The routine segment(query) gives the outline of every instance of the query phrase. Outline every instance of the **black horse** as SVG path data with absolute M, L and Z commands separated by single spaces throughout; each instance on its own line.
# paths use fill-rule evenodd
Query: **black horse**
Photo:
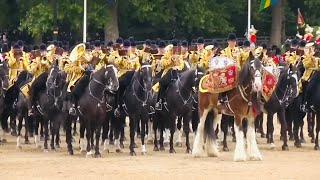
M 307 87 L 307 104 L 309 104 L 310 108 L 310 116 L 312 116 L 312 114 L 315 114 L 316 118 L 316 134 L 314 150 L 320 150 L 320 126 L 320 96 L 318 92 L 319 92 L 320 88 L 320 71 L 315 71 L 311 77 L 310 81 Z M 314 128 L 312 128 L 309 131 L 309 132 L 313 138 L 314 135 Z M 308 117 L 311 119 L 313 119 L 313 117 Z M 312 126 L 311 124 L 312 127 L 314 126 L 314 122 Z
M 130 122 L 129 127 L 130 125 L 130 155 L 136 155 L 134 149 L 136 145 L 134 144 L 135 131 L 138 123 L 141 121 L 141 152 L 143 155 L 147 153 L 145 146 L 145 134 L 146 130 L 145 128 L 149 118 L 150 106 L 151 106 L 150 102 L 152 86 L 152 71 L 151 66 L 146 62 L 141 64 L 141 66 L 139 70 L 135 72 L 131 80 L 130 85 L 126 87 L 123 97 L 123 105 L 121 109 L 121 114 L 119 120 L 124 123 L 125 121 L 125 117 L 129 115 Z M 119 140 L 115 136 L 115 145 L 119 143 Z
M 29 73 L 27 71 L 23 71 L 19 73 L 19 74 L 16 81 L 15 82 L 10 88 L 6 90 L 5 94 L 4 103 L 5 104 L 3 112 L 1 117 L 2 127 L 6 132 L 11 131 L 11 135 L 16 136 L 17 134 L 16 124 L 17 108 L 17 103 L 19 96 L 20 88 L 22 84 L 23 84 L 31 78 Z M 9 128 L 7 120 L 8 122 L 8 117 L 10 117 L 10 131 Z
M 102 126 L 103 126 L 106 119 L 107 100 L 105 95 L 106 91 L 114 92 L 118 90 L 119 84 L 117 77 L 117 70 L 113 64 L 110 64 L 91 74 L 89 81 L 89 83 L 84 90 L 81 96 L 78 100 L 78 113 L 80 121 L 80 128 L 83 128 L 80 131 L 81 135 L 85 128 L 86 132 L 87 144 L 87 156 L 89 157 L 93 156 L 91 150 L 94 146 L 95 150 L 94 157 L 100 157 L 101 155 L 99 151 L 99 143 Z M 69 153 L 73 152 L 71 143 L 72 139 L 71 134 L 71 127 L 67 127 L 67 136 L 68 149 Z M 93 144 L 94 140 L 93 138 L 94 133 L 96 134 L 95 138 L 96 142 L 95 147 Z M 67 125 L 71 126 L 71 122 Z
M 184 72 L 179 76 L 177 80 L 171 83 L 168 87 L 165 94 L 166 103 L 162 109 L 157 111 L 154 119 L 155 123 L 154 128 L 155 137 L 154 144 L 154 151 L 158 151 L 157 133 L 157 129 L 160 128 L 160 148 L 163 149 L 163 139 L 162 134 L 164 130 L 163 128 L 168 127 L 170 130 L 170 153 L 175 153 L 173 146 L 173 139 L 174 133 L 176 129 L 176 118 L 180 115 L 183 119 L 183 127 L 186 138 L 187 153 L 190 153 L 191 151 L 189 139 L 189 132 L 190 130 L 189 125 L 192 118 L 192 110 L 194 102 L 194 88 L 198 86 L 201 78 L 205 73 L 205 69 L 198 67 L 194 70 L 188 70 Z
M 29 136 L 32 137 L 33 137 L 34 125 L 34 121 L 33 116 L 29 116 L 28 113 L 28 98 L 21 92 L 20 92 L 16 106 L 17 112 L 18 121 L 17 140 L 17 148 L 20 149 L 22 148 L 21 143 L 21 132 L 23 125 L 23 119 L 25 123 L 25 144 L 29 144 Z M 25 71 L 20 74 L 20 76 L 26 74 L 27 80 L 22 83 L 21 84 L 19 88 L 20 88 L 30 81 L 29 76 L 31 79 L 32 75 L 26 71 Z M 40 145 L 38 142 L 41 140 L 39 139 L 35 140 L 36 144 L 40 146 Z
M 9 72 L 8 61 L 6 60 L 2 60 L 4 61 L 0 62 L 0 119 L 2 116 L 5 104 L 5 94 L 7 87 L 8 89 L 9 80 L 8 76 Z M 3 121 L 3 119 L 2 118 L 1 123 L 2 127 L 5 132 L 6 127 L 8 126 L 6 122 L 8 121 Z M 0 144 L 2 143 L 2 139 L 0 137 Z
M 264 105 L 264 109 L 267 114 L 267 141 L 270 145 L 271 149 L 275 147 L 273 136 L 274 129 L 273 122 L 273 116 L 276 112 L 281 125 L 281 135 L 283 142 L 282 150 L 288 150 L 287 139 L 287 124 L 285 118 L 285 108 L 294 101 L 292 100 L 297 97 L 299 92 L 298 87 L 298 78 L 299 76 L 297 68 L 291 65 L 288 66 L 290 67 L 286 67 L 281 70 L 276 87 L 272 95 L 268 101 Z
M 43 123 L 44 131 L 44 151 L 47 152 L 48 150 L 48 144 L 47 142 L 49 138 L 49 127 L 51 134 L 51 142 L 50 144 L 51 150 L 55 151 L 56 147 L 60 148 L 59 141 L 60 141 L 59 136 L 59 131 L 60 127 L 63 123 L 63 118 L 62 113 L 63 103 L 64 93 L 65 95 L 64 87 L 66 83 L 66 74 L 59 68 L 59 64 L 58 60 L 55 60 L 50 69 L 46 72 L 40 75 L 33 83 L 41 83 L 44 87 L 42 91 L 38 92 L 38 98 L 35 104 L 34 115 L 36 120 L 40 119 Z
M 289 104 L 285 111 L 285 116 L 288 128 L 289 138 L 289 140 L 294 140 L 295 142 L 294 143 L 295 147 L 300 148 L 302 147 L 301 143 L 305 141 L 303 137 L 303 132 L 304 118 L 306 115 L 306 113 L 303 107 L 305 97 L 306 93 L 307 82 L 303 82 L 302 85 L 302 93 L 300 93 L 297 97 L 293 99 L 293 102 Z M 295 64 L 295 68 L 296 66 L 298 70 L 298 73 L 302 75 L 304 73 L 305 69 L 302 63 L 302 59 Z M 300 138 L 299 135 L 299 129 L 300 131 Z

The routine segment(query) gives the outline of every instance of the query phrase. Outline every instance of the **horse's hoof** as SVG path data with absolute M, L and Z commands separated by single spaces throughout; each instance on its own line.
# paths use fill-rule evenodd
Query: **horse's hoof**
M 70 155 L 74 155 L 74 154 L 73 150 L 68 150 L 68 154 Z
M 302 143 L 306 143 L 305 139 L 303 138 L 299 141 Z
M 43 149 L 45 150 L 42 152 L 47 153 L 49 152 L 48 149 Z
M 138 147 L 136 143 L 134 143 L 133 148 L 138 148 Z
M 30 141 L 29 140 L 25 140 L 25 144 L 30 144 Z
M 109 143 L 110 145 L 114 145 L 114 140 L 110 140 Z
M 302 146 L 300 142 L 295 142 L 294 144 L 296 148 L 302 148 Z
M 315 139 L 313 137 L 311 140 L 311 143 L 315 143 Z
M 169 142 L 164 142 L 164 147 L 169 147 Z
M 122 142 L 120 145 L 121 150 L 122 149 L 124 149 L 124 144 Z
M 282 148 L 283 151 L 289 151 L 288 145 L 283 145 Z
M 111 152 L 108 150 L 110 149 L 104 149 L 103 151 L 107 153 Z
M 17 136 L 17 132 L 15 131 L 11 131 L 11 136 Z
M 226 146 L 222 148 L 222 151 L 227 152 L 229 151 L 229 148 Z
M 192 152 L 193 151 L 189 148 L 187 148 L 186 152 L 187 154 L 191 154 Z
M 261 138 L 265 138 L 267 136 L 264 134 L 265 133 L 261 134 Z
M 130 156 L 136 156 L 136 153 L 133 151 L 131 151 L 130 154 Z
M 160 146 L 160 151 L 165 151 L 165 147 L 164 146 Z
M 22 147 L 23 146 L 19 145 L 15 148 L 18 149 L 22 149 Z
M 36 148 L 40 149 L 41 147 L 41 145 L 39 144 L 35 146 L 37 147 Z
M 270 143 L 270 149 L 273 150 L 277 147 L 276 146 L 275 143 Z
M 147 152 L 141 152 L 141 155 L 147 155 Z
M 176 153 L 176 152 L 173 148 L 169 150 L 169 153 Z
M 159 148 L 158 147 L 154 147 L 153 151 L 159 151 Z
M 182 142 L 176 142 L 176 146 L 178 147 L 182 147 Z
M 314 148 L 314 150 L 318 151 L 319 149 L 320 151 L 320 149 L 319 145 L 315 145 Z
M 147 144 L 152 145 L 153 144 L 153 140 L 152 139 L 148 139 L 147 142 Z
M 60 145 L 58 144 L 55 145 L 56 148 L 60 148 Z
M 2 139 L 2 143 L 7 143 L 7 139 Z
M 94 156 L 91 151 L 89 152 L 88 153 L 87 151 L 86 158 L 93 158 Z
M 118 153 L 122 153 L 122 150 L 120 149 L 116 149 L 117 154 Z
M 56 149 L 55 148 L 51 148 L 51 150 L 52 152 L 56 152 Z
M 289 139 L 290 141 L 294 141 L 294 137 L 292 136 L 290 136 Z
M 236 137 L 233 137 L 232 142 L 236 142 Z
M 100 158 L 101 156 L 102 155 L 98 152 L 99 153 L 95 153 L 94 157 L 96 158 Z

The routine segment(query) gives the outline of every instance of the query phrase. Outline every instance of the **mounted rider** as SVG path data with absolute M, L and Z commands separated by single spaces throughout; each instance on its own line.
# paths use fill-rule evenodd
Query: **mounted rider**
M 200 58 L 199 65 L 199 66 L 204 68 L 207 72 L 209 69 L 209 61 L 210 59 L 219 55 L 220 55 L 219 45 L 217 41 L 213 40 L 211 45 L 209 45 L 205 47 L 205 51 Z
M 201 59 L 201 57 L 203 57 L 205 52 L 204 45 L 205 42 L 203 37 L 198 37 L 197 40 L 196 50 L 193 49 L 193 47 L 190 51 L 190 56 L 191 66 L 193 69 L 196 68 L 196 67 L 199 63 Z
M 120 117 L 120 107 L 124 101 L 122 100 L 126 87 L 129 86 L 135 71 L 139 71 L 140 67 L 139 57 L 135 52 L 131 51 L 131 44 L 129 40 L 125 40 L 123 43 L 123 46 L 121 50 L 119 50 L 119 55 L 115 55 L 115 63 L 119 69 L 118 73 L 119 83 L 119 87 L 117 96 L 117 108 L 116 108 L 114 113 L 116 117 Z
M 26 52 L 22 51 L 21 47 L 17 44 L 14 44 L 11 49 L 7 54 L 6 52 L 6 58 L 8 59 L 9 71 L 9 84 L 8 88 L 10 88 L 13 86 L 17 79 L 20 72 L 21 72 L 28 69 L 29 61 L 29 56 Z
M 47 47 L 46 46 L 45 44 L 41 44 L 40 47 L 40 56 L 36 56 L 33 60 L 31 64 L 29 66 L 28 71 L 32 76 L 32 78 L 30 82 L 21 87 L 21 91 L 25 96 L 25 97 L 29 98 L 28 109 L 29 107 L 28 114 L 29 116 L 33 114 L 32 112 L 35 104 L 39 97 L 38 96 L 40 90 L 42 90 L 45 85 L 45 83 L 46 79 L 44 79 L 38 80 L 38 77 L 45 72 L 47 72 L 51 65 L 53 61 L 54 57 L 55 46 L 53 44 Z
M 235 34 L 233 33 L 229 33 L 228 36 L 227 40 L 228 42 L 228 47 L 227 47 L 221 51 L 221 56 L 233 59 L 236 63 L 239 68 L 243 63 L 242 64 L 242 60 L 244 60 L 244 58 L 240 58 L 241 56 L 240 48 L 236 47 L 237 42 L 237 38 Z M 221 92 L 223 93 L 219 93 L 218 98 L 219 99 L 218 103 L 220 104 L 227 103 L 228 101 L 228 99 L 226 95 L 227 92 Z
M 64 68 L 64 70 L 67 75 L 67 93 L 66 98 L 65 100 L 70 102 L 71 106 L 69 110 L 69 114 L 74 115 L 76 114 L 76 108 L 75 110 L 76 104 L 75 99 L 72 95 L 71 93 L 75 85 L 78 81 L 84 74 L 88 66 L 88 62 L 90 61 L 90 57 L 86 53 L 85 55 L 86 48 L 86 44 L 82 43 L 74 47 L 74 48 L 70 54 L 69 59 L 70 59 L 70 63 L 66 64 Z
M 167 46 L 166 48 L 167 50 L 163 57 L 162 56 L 160 64 L 163 70 L 164 70 L 161 78 L 159 82 L 159 91 L 157 101 L 155 108 L 158 110 L 162 110 L 162 102 L 163 100 L 165 104 L 166 103 L 163 99 L 164 94 L 167 88 L 171 83 L 172 82 L 178 78 L 178 71 L 181 71 L 184 67 L 184 63 L 183 58 L 181 55 L 181 51 L 179 54 L 178 47 L 178 41 L 174 39 L 173 41 L 172 39 L 172 44 Z M 178 51 L 174 51 L 174 49 L 176 50 Z

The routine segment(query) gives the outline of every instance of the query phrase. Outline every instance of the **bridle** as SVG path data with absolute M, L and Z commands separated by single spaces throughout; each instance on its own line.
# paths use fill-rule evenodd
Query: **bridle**
M 98 106 L 100 106 L 100 103 L 104 103 L 105 101 L 105 91 L 109 91 L 109 92 L 113 93 L 112 89 L 111 88 L 112 82 L 113 83 L 111 79 L 108 81 L 110 82 L 105 84 L 95 78 L 91 75 L 92 79 L 89 83 L 88 89 L 89 93 L 94 99 L 98 101 Z M 93 82 L 94 83 L 103 87 L 103 89 L 101 93 L 101 96 L 103 97 L 100 98 L 93 94 L 91 87 Z M 113 70 L 115 75 L 116 75 L 116 71 L 114 69 L 114 65 L 108 65 L 105 67 L 111 67 Z M 104 76 L 107 76 L 108 75 L 108 71 L 106 69 Z M 111 85 L 109 85 L 110 83 Z
M 138 101 L 141 102 L 143 107 L 147 105 L 147 101 L 148 101 L 151 94 L 152 89 L 149 90 L 148 91 L 144 82 L 144 85 L 141 84 L 139 80 L 135 77 L 133 82 L 132 84 L 132 88 L 133 94 Z M 143 99 L 139 98 L 135 90 L 135 86 L 136 82 L 138 84 L 141 89 L 142 89 L 144 93 L 144 97 Z M 140 70 L 146 68 L 148 72 L 150 67 L 151 70 L 151 65 L 142 65 Z
M 49 75 L 46 83 L 47 89 L 47 95 L 51 96 L 54 100 L 54 106 L 57 106 L 58 100 L 58 99 L 62 97 L 63 93 L 62 91 L 63 91 L 63 81 L 62 79 L 58 85 L 57 85 L 56 81 L 57 79 L 57 75 L 54 79 L 53 83 L 49 83 L 49 80 L 53 78 L 52 75 L 53 70 L 54 72 L 54 68 L 52 68 Z M 61 87 L 60 93 L 58 93 L 56 92 L 59 87 Z M 58 71 L 60 72 L 56 72 L 59 74 L 63 71 Z

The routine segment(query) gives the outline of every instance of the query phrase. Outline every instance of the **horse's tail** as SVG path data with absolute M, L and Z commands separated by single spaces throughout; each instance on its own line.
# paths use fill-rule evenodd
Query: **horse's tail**
M 211 110 L 208 114 L 205 122 L 204 133 L 205 138 L 212 139 L 210 140 L 214 140 L 216 139 L 214 127 L 215 112 L 214 114 Z
M 28 73 L 29 75 L 28 71 L 22 71 L 18 76 L 16 83 L 18 88 L 19 88 L 25 84 L 25 83 L 28 79 Z M 30 76 L 29 78 L 31 78 Z

